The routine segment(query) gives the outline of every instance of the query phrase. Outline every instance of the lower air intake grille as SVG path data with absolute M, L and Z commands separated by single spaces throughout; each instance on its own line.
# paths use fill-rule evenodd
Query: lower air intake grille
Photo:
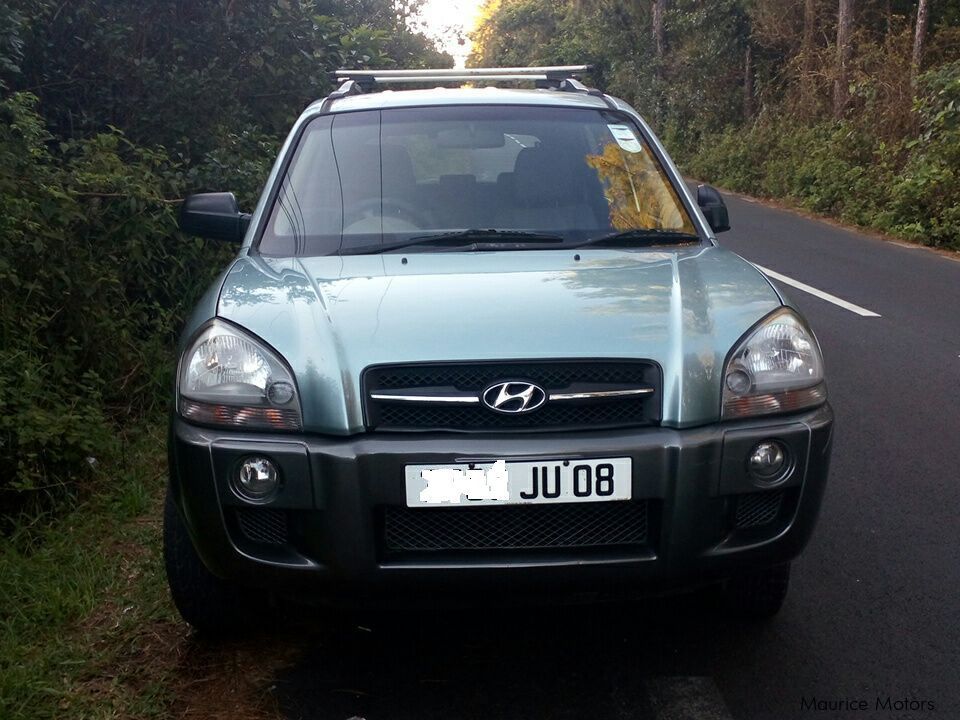
M 391 552 L 547 549 L 634 545 L 646 544 L 648 529 L 647 503 L 630 501 L 571 504 L 496 507 L 425 509 L 391 507 L 385 508 L 384 539 L 387 550 Z
M 737 501 L 735 519 L 735 527 L 740 528 L 754 527 L 767 524 L 773 521 L 779 514 L 783 498 L 783 491 L 744 494 L 738 497 Z
M 247 509 L 237 509 L 237 518 L 240 529 L 245 537 L 254 542 L 277 545 L 286 543 L 288 539 L 287 522 L 286 515 L 283 511 L 264 508 Z

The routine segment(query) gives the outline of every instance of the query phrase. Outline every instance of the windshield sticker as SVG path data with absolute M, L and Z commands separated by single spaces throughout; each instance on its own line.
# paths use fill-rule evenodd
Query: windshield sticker
M 643 148 L 633 131 L 628 125 L 614 125 L 612 124 L 607 126 L 611 133 L 621 148 L 626 151 L 632 153 L 637 153 L 642 152 Z

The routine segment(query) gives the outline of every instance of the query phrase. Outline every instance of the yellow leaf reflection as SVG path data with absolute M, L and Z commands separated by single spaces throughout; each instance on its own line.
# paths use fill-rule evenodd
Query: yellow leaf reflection
M 618 230 L 643 229 L 662 229 L 695 234 L 695 230 L 678 197 L 658 165 L 645 148 L 639 152 L 624 152 L 615 141 L 605 145 L 602 153 L 585 157 L 587 164 L 595 170 L 604 186 L 604 193 L 609 206 L 611 227 Z

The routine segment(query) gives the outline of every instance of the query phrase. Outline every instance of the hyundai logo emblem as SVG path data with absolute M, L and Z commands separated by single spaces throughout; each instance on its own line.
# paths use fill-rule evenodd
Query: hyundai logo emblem
M 547 398 L 546 392 L 536 384 L 522 381 L 507 381 L 492 384 L 483 391 L 481 398 L 484 404 L 489 408 L 497 412 L 508 414 L 516 414 L 530 412 L 539 408 L 546 402 Z

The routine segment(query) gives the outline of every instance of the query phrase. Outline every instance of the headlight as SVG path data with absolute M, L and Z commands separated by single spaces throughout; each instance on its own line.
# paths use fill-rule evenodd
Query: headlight
M 299 399 L 292 374 L 282 359 L 259 341 L 226 323 L 214 320 L 198 335 L 181 359 L 178 381 L 178 409 L 183 418 L 205 424 L 285 430 L 298 430 L 302 425 Z
M 816 339 L 800 318 L 791 309 L 783 308 L 773 313 L 748 333 L 735 349 L 726 365 L 724 375 L 722 416 L 726 419 L 795 411 L 822 404 L 826 399 L 822 357 Z

